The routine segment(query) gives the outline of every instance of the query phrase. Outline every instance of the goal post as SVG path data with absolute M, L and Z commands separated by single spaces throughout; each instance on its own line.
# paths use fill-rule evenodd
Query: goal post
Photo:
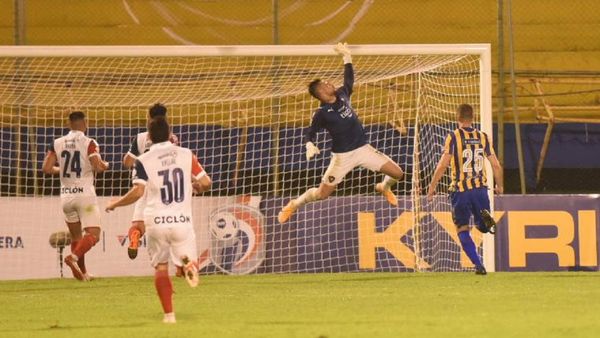
M 82 110 L 88 115 L 90 136 L 98 140 L 102 154 L 111 162 L 111 170 L 96 177 L 100 205 L 112 197 L 125 193 L 130 186 L 129 173 L 120 163 L 134 135 L 144 130 L 148 106 L 160 101 L 169 108 L 168 118 L 183 146 L 193 149 L 213 179 L 213 190 L 193 200 L 202 270 L 207 273 L 382 271 L 463 271 L 471 268 L 455 237 L 446 192 L 451 180 L 445 175 L 433 204 L 426 201 L 422 189 L 428 185 L 440 155 L 446 134 L 456 127 L 454 111 L 460 103 L 470 103 L 475 107 L 478 127 L 492 137 L 491 100 L 491 56 L 489 44 L 439 44 L 431 45 L 349 45 L 354 60 L 355 82 L 351 100 L 369 136 L 370 144 L 397 162 L 407 175 L 394 189 L 401 204 L 395 209 L 373 190 L 382 175 L 358 168 L 350 172 L 331 198 L 310 204 L 301 209 L 288 224 L 277 224 L 275 215 L 288 200 L 319 184 L 331 157 L 329 136 L 324 132 L 318 134 L 317 143 L 323 153 L 306 162 L 302 135 L 319 103 L 307 94 L 306 84 L 317 77 L 342 84 L 344 64 L 329 45 L 206 46 L 0 46 L 0 168 L 2 179 L 0 199 L 11 215 L 0 222 L 10 232 L 27 234 L 31 243 L 44 243 L 41 253 L 27 250 L 2 259 L 49 259 L 47 239 L 50 234 L 65 230 L 59 210 L 57 179 L 38 172 L 48 143 L 65 132 L 65 120 L 69 111 Z M 148 274 L 147 259 L 143 254 L 131 263 L 126 256 L 126 234 L 132 211 L 126 208 L 103 217 L 102 251 L 93 248 L 89 265 L 101 275 Z M 494 271 L 494 236 L 477 234 L 475 239 L 488 271 Z M 233 222 L 228 227 L 215 229 L 215 219 L 224 215 Z M 486 163 L 488 181 L 493 188 L 492 170 Z M 30 202 L 39 206 L 33 211 L 22 208 Z M 54 264 L 41 277 L 53 276 Z

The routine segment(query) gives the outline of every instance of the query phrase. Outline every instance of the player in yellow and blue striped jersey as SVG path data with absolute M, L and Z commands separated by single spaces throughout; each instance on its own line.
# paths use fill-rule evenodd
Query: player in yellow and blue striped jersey
M 453 220 L 457 228 L 458 235 L 463 249 L 471 261 L 475 265 L 477 274 L 486 274 L 485 268 L 481 262 L 474 243 L 470 235 L 470 219 L 472 215 L 476 228 L 483 233 L 495 233 L 495 222 L 490 214 L 490 206 L 484 161 L 486 157 L 491 164 L 496 185 L 495 190 L 498 194 L 503 194 L 503 181 L 502 168 L 496 156 L 487 134 L 478 130 L 473 127 L 473 107 L 467 104 L 463 104 L 458 107 L 457 114 L 459 128 L 448 134 L 445 141 L 443 153 L 435 171 L 428 192 L 427 197 L 430 202 L 433 198 L 438 183 L 450 165 L 452 182 L 449 190 L 452 207 Z

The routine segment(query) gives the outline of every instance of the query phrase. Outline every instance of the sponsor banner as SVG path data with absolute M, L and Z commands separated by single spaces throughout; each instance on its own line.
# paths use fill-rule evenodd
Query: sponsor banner
M 600 205 L 600 199 L 598 195 L 553 195 L 519 196 L 518 195 L 497 197 L 495 201 L 496 210 L 495 217 L 498 221 L 498 233 L 496 237 L 496 268 L 500 271 L 535 271 L 598 270 L 598 236 L 600 223 L 598 218 Z
M 265 256 L 264 227 L 262 216 L 258 210 L 261 197 L 194 197 L 194 225 L 196 233 L 200 267 L 207 271 L 214 271 L 215 262 L 220 271 L 228 273 L 248 273 L 261 263 Z M 61 269 L 59 249 L 51 247 L 49 239 L 53 233 L 67 231 L 60 208 L 60 197 L 22 198 L 12 198 L 0 198 L 0 212 L 3 216 L 0 225 L 0 279 L 59 278 Z M 127 234 L 133 213 L 133 205 L 118 209 L 108 214 L 103 211 L 103 207 L 108 203 L 110 197 L 98 197 L 101 213 L 102 234 L 99 242 L 86 255 L 86 263 L 89 273 L 97 277 L 122 276 L 139 276 L 154 275 L 146 249 L 147 239 L 144 235 L 136 260 L 129 260 L 127 253 L 128 241 Z M 220 216 L 226 216 L 230 213 L 241 219 L 234 224 L 239 231 L 233 234 L 234 238 L 225 240 L 226 244 L 237 245 L 236 250 L 227 247 L 228 252 L 235 252 L 236 256 L 228 257 L 229 261 L 223 262 L 220 252 L 214 251 L 214 258 L 210 257 L 210 244 L 217 245 L 222 241 L 212 235 L 210 229 L 216 227 Z M 70 269 L 65 264 L 63 271 L 65 277 L 72 277 Z M 63 257 L 71 252 L 68 245 L 63 251 Z
M 473 267 L 462 252 L 449 211 L 425 210 L 417 214 L 412 211 L 409 200 L 399 201 L 408 209 L 393 208 L 380 196 L 359 196 L 337 197 L 309 204 L 299 210 L 288 223 L 278 224 L 277 214 L 289 199 L 245 197 L 198 197 L 194 199 L 194 219 L 201 272 L 233 274 L 291 272 L 396 271 L 460 271 Z M 495 217 L 499 224 L 495 242 L 496 271 L 521 271 L 598 270 L 599 196 L 530 195 L 526 196 L 504 196 L 496 199 Z M 60 278 L 59 251 L 48 244 L 51 233 L 67 230 L 60 212 L 60 197 L 38 198 L 0 198 L 0 266 L 0 279 Z M 92 274 L 100 277 L 149 275 L 153 273 L 145 247 L 147 239 L 143 239 L 137 259 L 132 261 L 127 256 L 127 233 L 133 211 L 132 205 L 109 214 L 102 212 L 103 237 L 86 257 L 86 264 Z M 478 231 L 472 231 L 475 243 L 481 248 L 482 238 Z M 98 198 L 101 209 L 110 198 Z M 64 266 L 64 275 L 70 278 L 71 272 Z M 71 251 L 68 246 L 62 251 L 66 255 Z M 421 201 L 422 206 L 432 205 Z
M 406 209 L 392 207 L 380 196 L 349 196 L 347 197 L 336 197 L 308 204 L 296 212 L 289 222 L 282 225 L 277 222 L 277 214 L 288 200 L 276 198 L 265 199 L 261 206 L 268 226 L 267 237 L 267 259 L 260 272 L 335 272 L 358 271 L 414 271 L 417 267 L 421 270 L 436 271 L 458 271 L 473 267 L 466 257 L 461 251 L 450 212 L 422 212 L 417 214 L 411 211 L 410 199 L 399 200 Z M 482 236 L 477 232 L 474 239 L 477 245 L 481 246 Z M 440 197 L 440 201 L 447 203 L 447 199 Z M 417 250 L 421 253 L 418 257 L 414 254 Z

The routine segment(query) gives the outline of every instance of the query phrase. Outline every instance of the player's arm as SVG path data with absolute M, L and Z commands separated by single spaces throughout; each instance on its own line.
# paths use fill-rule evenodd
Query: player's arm
M 316 135 L 319 130 L 322 129 L 322 118 L 321 111 L 319 108 L 313 115 L 310 126 L 305 134 L 305 142 L 306 142 L 305 146 L 306 150 L 306 159 L 309 160 L 316 155 L 320 154 L 320 150 L 314 143 L 316 139 Z
M 495 154 L 491 154 L 491 155 L 487 157 L 487 158 L 491 165 L 494 177 L 494 181 L 496 186 L 494 191 L 498 194 L 503 194 L 503 169 L 497 158 Z
M 148 177 L 145 169 L 142 163 L 138 160 L 136 160 L 134 165 L 134 169 L 132 172 L 132 180 L 133 186 L 128 193 L 121 197 L 117 199 L 113 200 L 106 206 L 105 211 L 108 212 L 113 210 L 118 207 L 130 205 L 140 199 L 144 194 L 145 190 L 145 186 L 148 180 Z
M 443 176 L 451 162 L 452 155 L 448 153 L 444 153 L 440 159 L 435 170 L 433 177 L 428 189 L 427 196 L 428 201 L 432 200 L 439 182 Z
M 101 173 L 109 168 L 109 162 L 103 161 L 99 151 L 99 147 L 97 142 L 95 140 L 91 140 L 88 146 L 88 157 L 92 166 L 93 170 L 98 173 Z
M 141 198 L 144 194 L 145 188 L 145 184 L 135 183 L 131 189 L 123 196 L 118 199 L 112 201 L 106 206 L 105 211 L 107 212 L 112 211 L 116 208 L 129 205 L 134 203 Z
M 53 149 L 48 151 L 44 159 L 42 167 L 42 171 L 47 174 L 52 175 L 58 175 L 60 174 L 60 170 L 59 166 L 54 165 L 58 162 L 56 154 Z
M 352 63 L 351 53 L 346 43 L 341 44 L 343 43 L 339 42 L 333 49 L 340 55 L 342 55 L 344 63 L 344 83 L 341 89 L 343 91 L 349 96 L 351 95 L 353 91 L 354 77 L 354 73 Z
M 123 166 L 128 169 L 131 169 L 134 165 L 135 161 L 139 155 L 139 151 L 137 143 L 137 137 L 134 137 L 127 153 L 124 155 L 123 160 Z
M 206 172 L 200 164 L 196 156 L 194 154 L 192 157 L 192 182 L 193 188 L 195 193 L 201 193 L 210 190 L 212 183 L 210 178 Z
M 483 133 L 484 148 L 484 152 L 487 158 L 491 165 L 494 177 L 495 184 L 496 186 L 494 191 L 498 194 L 503 194 L 503 169 L 496 156 L 492 145 L 487 134 Z

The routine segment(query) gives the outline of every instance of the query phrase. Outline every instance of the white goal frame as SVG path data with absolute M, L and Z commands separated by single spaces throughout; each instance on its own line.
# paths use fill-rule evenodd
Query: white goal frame
M 330 45 L 224 45 L 222 46 L 0 46 L 0 57 L 127 57 L 163 57 L 202 56 L 297 56 L 336 55 Z M 390 44 L 382 45 L 375 44 L 371 45 L 349 45 L 353 55 L 439 55 L 446 54 L 469 55 L 478 55 L 480 59 L 480 119 L 481 130 L 491 136 L 493 135 L 492 112 L 491 44 Z M 495 250 L 494 235 L 484 234 L 483 239 L 484 264 L 490 272 L 495 270 Z M 487 178 L 491 188 L 495 185 L 490 164 L 486 160 Z M 493 197 L 493 190 L 489 191 L 492 212 L 494 208 Z

